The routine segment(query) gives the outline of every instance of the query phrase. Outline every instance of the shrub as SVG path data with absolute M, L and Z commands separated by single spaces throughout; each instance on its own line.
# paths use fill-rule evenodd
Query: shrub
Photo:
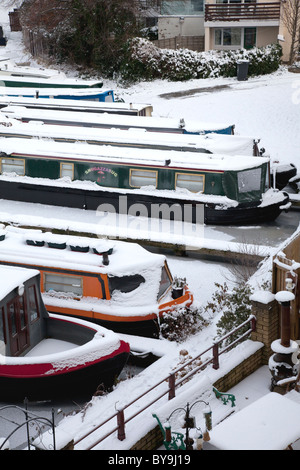
M 215 294 L 215 298 L 219 299 L 218 311 L 223 311 L 220 320 L 216 323 L 218 339 L 222 337 L 240 325 L 249 318 L 252 312 L 250 298 L 251 294 L 253 293 L 251 287 L 245 283 L 241 283 L 236 286 L 230 291 L 222 286 L 219 286 L 219 293 Z M 229 344 L 242 334 L 249 329 L 249 325 L 247 325 L 236 334 L 231 335 L 228 339 L 224 341 L 225 345 Z
M 180 307 L 169 312 L 165 314 L 161 322 L 160 331 L 162 336 L 170 341 L 182 342 L 192 335 L 198 332 L 205 326 L 209 323 L 203 318 L 202 313 L 202 309 L 194 306 L 189 307 Z
M 244 59 L 249 61 L 248 76 L 267 74 L 276 71 L 280 64 L 282 52 L 281 46 L 277 45 L 271 45 L 261 48 L 254 48 L 250 50 L 197 52 L 185 49 L 174 50 L 157 48 L 154 44 L 144 38 L 134 38 L 128 42 L 124 48 L 124 54 L 120 70 L 120 74 L 125 81 L 148 80 L 157 78 L 166 79 L 172 81 L 181 81 L 198 78 L 209 78 L 222 76 L 227 77 L 232 77 L 236 76 L 237 70 L 237 61 Z

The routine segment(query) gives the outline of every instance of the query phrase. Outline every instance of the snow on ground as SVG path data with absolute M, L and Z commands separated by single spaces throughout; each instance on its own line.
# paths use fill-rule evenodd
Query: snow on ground
M 278 72 L 268 76 L 250 78 L 245 82 L 239 82 L 234 78 L 223 78 L 171 83 L 159 80 L 152 82 L 144 82 L 125 88 L 114 82 L 104 81 L 104 88 L 114 88 L 116 97 L 123 98 L 126 102 L 147 103 L 153 104 L 154 116 L 181 118 L 230 124 L 235 123 L 237 134 L 251 136 L 261 139 L 260 145 L 265 147 L 273 161 L 292 163 L 299 167 L 300 143 L 300 105 L 299 92 L 300 80 L 296 74 L 289 73 L 283 66 Z M 179 363 L 179 351 L 184 347 L 193 356 L 212 344 L 215 333 L 215 326 L 213 324 L 183 344 L 171 344 L 164 340 L 146 340 L 142 338 L 130 338 L 130 342 L 137 348 L 147 348 L 162 355 L 161 359 L 134 377 L 119 383 L 111 394 L 93 399 L 89 407 L 82 413 L 63 419 L 58 427 L 73 437 L 78 437 L 115 412 L 115 408 L 120 408 L 167 375 Z M 213 411 L 213 419 L 216 423 L 232 411 L 228 405 L 224 406 L 212 395 L 211 384 L 238 360 L 250 354 L 262 345 L 248 342 L 226 355 L 218 372 L 209 368 L 187 386 L 181 388 L 174 402 L 159 402 L 161 412 L 165 407 L 185 406 L 187 401 L 201 396 L 210 401 Z M 182 275 L 186 275 L 191 288 L 195 293 L 196 302 L 204 304 L 210 299 L 215 282 L 222 282 L 228 273 L 227 267 L 214 263 L 172 257 L 169 261 L 172 271 L 180 270 Z M 232 390 L 237 398 L 237 409 L 242 409 L 269 392 L 270 374 L 267 367 L 263 367 Z M 115 436 L 98 445 L 97 449 L 129 449 L 145 432 L 153 427 L 154 419 L 151 413 L 159 408 L 157 404 L 126 426 L 126 441 L 118 441 Z M 20 33 L 10 33 L 6 7 L 7 2 L 3 2 L 0 8 L 0 22 L 4 28 L 4 33 L 8 38 L 8 45 L 0 50 L 0 58 L 10 58 L 20 62 L 29 61 L 30 57 L 23 47 Z M 53 225 L 68 223 L 69 210 L 64 211 L 64 218 L 56 218 L 50 207 L 48 213 L 43 209 L 43 218 Z M 4 200 L 0 210 L 20 218 L 23 212 L 18 203 L 12 203 L 9 207 Z M 30 217 L 37 224 L 36 213 L 30 212 L 31 205 L 27 206 L 26 222 L 30 224 Z M 231 237 L 219 233 L 220 244 Z M 252 228 L 259 238 L 260 226 Z M 278 226 L 278 240 L 282 235 Z M 37 66 L 33 60 L 32 65 Z

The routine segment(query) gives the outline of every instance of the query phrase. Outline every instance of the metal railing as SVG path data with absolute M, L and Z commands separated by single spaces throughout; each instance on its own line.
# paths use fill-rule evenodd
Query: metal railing
M 96 446 L 117 431 L 117 436 L 120 441 L 124 440 L 126 436 L 125 431 L 125 425 L 152 405 L 164 396 L 168 394 L 168 401 L 175 397 L 176 388 L 212 363 L 212 368 L 219 369 L 219 360 L 220 356 L 251 334 L 256 328 L 256 319 L 252 314 L 248 319 L 226 335 L 221 338 L 205 350 L 185 363 L 174 371 L 167 377 L 165 377 L 145 392 L 128 403 L 120 410 L 116 412 L 89 432 L 83 435 L 73 443 L 76 445 L 97 431 L 112 420 L 116 419 L 116 425 L 103 436 L 88 446 L 85 450 L 90 450 Z M 167 383 L 167 388 L 143 407 L 129 417 L 125 419 L 124 411 L 164 383 Z M 185 368 L 211 351 L 213 355 L 186 374 L 176 382 L 176 375 Z M 220 351 L 220 346 L 226 339 L 242 330 L 248 324 L 251 326 L 237 338 Z
M 208 4 L 205 5 L 205 22 L 222 21 L 258 20 L 279 20 L 280 16 L 280 2 L 266 3 L 254 3 L 249 3 Z

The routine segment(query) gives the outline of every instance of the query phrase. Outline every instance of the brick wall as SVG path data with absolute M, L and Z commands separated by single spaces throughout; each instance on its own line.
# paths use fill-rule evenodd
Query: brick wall
M 252 301 L 252 313 L 256 318 L 256 331 L 251 333 L 251 340 L 263 343 L 262 347 L 252 355 L 246 359 L 224 376 L 216 381 L 213 386 L 222 392 L 226 392 L 254 372 L 263 365 L 268 364 L 268 358 L 272 355 L 271 344 L 273 341 L 279 338 L 280 330 L 280 318 L 278 304 L 274 299 L 268 302 L 259 301 L 259 296 L 258 300 Z M 154 450 L 159 448 L 163 443 L 163 437 L 159 426 L 156 426 L 145 436 L 136 443 L 131 450 Z

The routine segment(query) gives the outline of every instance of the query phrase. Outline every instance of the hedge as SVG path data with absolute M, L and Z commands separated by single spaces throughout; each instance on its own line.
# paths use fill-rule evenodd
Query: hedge
M 248 50 L 243 49 L 232 51 L 218 51 L 198 52 L 186 49 L 170 50 L 172 49 L 160 49 L 154 45 L 151 41 L 143 38 L 134 38 L 127 43 L 124 50 L 124 58 L 120 69 L 121 77 L 127 81 L 150 80 L 158 78 L 173 81 L 181 81 L 200 78 L 225 77 L 234 77 L 237 73 L 237 63 L 240 59 L 249 61 L 249 66 L 248 75 L 252 76 L 272 73 L 278 69 L 281 63 L 282 49 L 280 45 L 276 44 L 269 45 L 261 48 L 255 48 Z

